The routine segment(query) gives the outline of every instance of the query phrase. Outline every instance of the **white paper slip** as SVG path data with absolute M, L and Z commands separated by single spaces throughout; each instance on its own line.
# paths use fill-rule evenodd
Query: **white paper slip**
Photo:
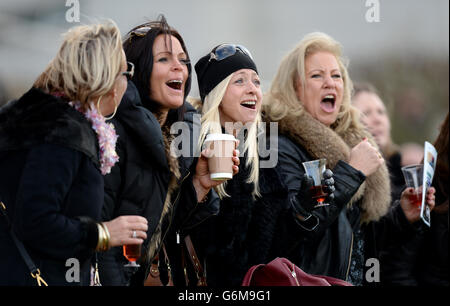
M 420 216 L 424 223 L 429 226 L 431 225 L 430 214 L 430 208 L 425 204 L 426 190 L 431 186 L 435 170 L 437 157 L 437 152 L 433 145 L 425 140 L 424 151 L 423 179 L 422 196 L 421 211 Z

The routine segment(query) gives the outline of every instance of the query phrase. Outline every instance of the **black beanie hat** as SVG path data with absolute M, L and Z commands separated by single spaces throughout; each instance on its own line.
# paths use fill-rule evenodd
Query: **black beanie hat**
M 251 69 L 258 73 L 254 61 L 237 46 L 235 54 L 232 55 L 222 60 L 210 59 L 210 53 L 199 59 L 195 66 L 201 100 L 204 102 L 205 96 L 219 84 L 223 80 L 231 74 L 241 69 Z M 217 45 L 212 52 L 213 52 L 221 45 Z

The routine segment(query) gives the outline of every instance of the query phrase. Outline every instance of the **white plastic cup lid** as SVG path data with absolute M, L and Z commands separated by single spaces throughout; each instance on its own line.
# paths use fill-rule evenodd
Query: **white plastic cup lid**
M 237 141 L 235 137 L 234 136 L 229 134 L 224 134 L 214 133 L 212 134 L 208 134 L 205 140 L 205 142 L 211 141 L 224 140 Z

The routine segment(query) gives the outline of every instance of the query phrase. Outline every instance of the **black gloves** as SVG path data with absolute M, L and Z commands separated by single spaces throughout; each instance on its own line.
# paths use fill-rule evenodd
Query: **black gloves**
M 305 173 L 302 179 L 301 187 L 297 195 L 290 199 L 295 213 L 305 217 L 309 216 L 318 204 L 316 198 L 312 198 L 313 194 L 311 189 L 314 185 L 313 179 Z M 330 169 L 326 169 L 323 175 L 323 180 L 322 182 L 323 190 L 327 195 L 324 202 L 328 203 L 334 199 L 334 193 L 335 189 L 334 184 L 333 173 Z
M 323 191 L 328 194 L 327 195 L 325 202 L 329 202 L 333 200 L 334 198 L 334 193 L 335 189 L 334 184 L 333 172 L 329 169 L 325 169 L 327 170 L 323 173 L 323 182 L 322 180 Z

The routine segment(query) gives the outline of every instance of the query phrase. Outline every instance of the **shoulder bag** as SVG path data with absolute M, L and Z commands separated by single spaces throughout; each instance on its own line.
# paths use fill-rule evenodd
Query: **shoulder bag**
M 327 276 L 309 274 L 305 272 L 298 267 L 286 258 L 279 258 L 279 257 L 266 264 L 260 264 L 251 267 L 247 272 L 242 283 L 242 286 L 351 286 L 353 285 L 343 280 Z
M 14 232 L 10 221 L 7 215 L 6 210 L 6 205 L 0 200 L 0 211 L 5 220 L 10 233 L 11 237 L 29 270 L 31 275 L 36 281 L 39 286 L 48 286 L 42 276 L 40 270 L 36 266 L 26 250 L 23 244 L 17 237 Z

